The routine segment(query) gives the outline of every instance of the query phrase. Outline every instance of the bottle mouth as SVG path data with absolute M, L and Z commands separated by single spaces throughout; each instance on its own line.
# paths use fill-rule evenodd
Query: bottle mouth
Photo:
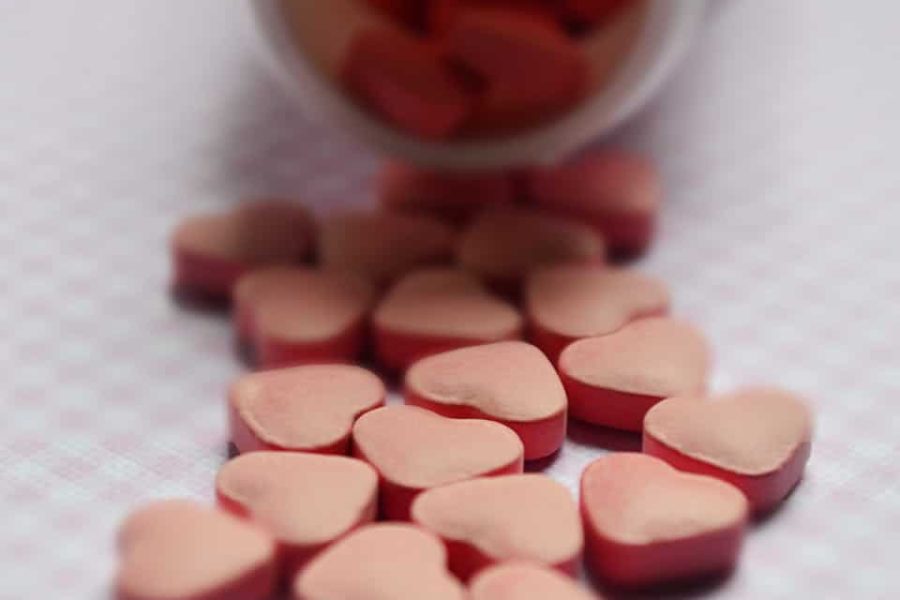
M 309 113 L 336 125 L 379 152 L 432 168 L 466 170 L 519 167 L 556 161 L 615 128 L 645 104 L 678 62 L 705 13 L 705 0 L 643 0 L 618 17 L 615 22 L 580 41 L 592 67 L 592 88 L 583 100 L 563 114 L 529 127 L 495 135 L 434 141 L 420 138 L 394 128 L 358 105 L 342 88 L 335 75 L 343 36 L 350 36 L 354 0 L 329 0 L 329 11 L 322 12 L 320 0 L 252 0 L 258 22 L 265 37 L 275 72 Z M 301 31 L 289 26 L 284 7 L 288 1 L 309 5 L 309 12 L 324 22 L 311 22 Z

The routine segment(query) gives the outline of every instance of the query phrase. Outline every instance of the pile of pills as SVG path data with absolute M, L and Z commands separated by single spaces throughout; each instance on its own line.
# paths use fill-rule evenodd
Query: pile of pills
M 670 313 L 670 297 L 664 282 L 626 268 L 605 265 L 605 256 L 639 253 L 650 243 L 661 191 L 656 173 L 644 160 L 620 152 L 598 151 L 575 164 L 526 172 L 446 175 L 394 163 L 386 165 L 379 181 L 380 207 L 372 212 L 334 213 L 317 224 L 300 206 L 286 202 L 248 203 L 229 213 L 187 218 L 172 236 L 174 285 L 178 293 L 230 303 L 236 336 L 258 369 L 234 381 L 225 402 L 235 457 L 223 465 L 215 481 L 216 509 L 185 500 L 156 501 L 134 512 L 120 530 L 119 600 L 264 600 L 286 588 L 297 600 L 529 600 L 598 598 L 578 577 L 583 564 L 597 584 L 615 589 L 645 588 L 724 575 L 735 568 L 749 523 L 781 504 L 801 478 L 810 450 L 813 418 L 801 399 L 776 387 L 751 387 L 713 398 L 707 393 L 712 353 L 701 331 Z M 612 452 L 594 460 L 582 473 L 579 498 L 538 470 L 562 450 L 568 419 L 643 435 L 643 452 Z M 359 363 L 363 360 L 402 382 L 403 403 L 387 405 L 384 379 Z

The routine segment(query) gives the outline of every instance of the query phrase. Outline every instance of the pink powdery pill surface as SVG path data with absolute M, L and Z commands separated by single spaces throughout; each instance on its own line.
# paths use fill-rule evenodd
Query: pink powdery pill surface
M 538 348 L 526 343 L 510 341 L 459 349 L 431 356 L 418 361 L 408 370 L 405 380 L 405 399 L 407 403 L 423 407 L 448 417 L 461 418 L 482 418 L 497 421 L 509 427 L 518 434 L 524 445 L 524 459 L 531 460 L 546 457 L 557 451 L 564 441 L 566 429 L 566 393 L 552 365 Z
M 451 419 L 417 407 L 398 405 L 374 410 L 361 417 L 353 427 L 354 455 L 372 464 L 380 476 L 380 491 L 381 513 L 386 519 L 408 520 L 411 503 L 420 492 L 438 486 L 480 476 L 521 473 L 523 466 L 523 446 L 517 435 L 510 429 L 496 422 L 479 419 Z
M 173 266 L 173 287 L 177 291 L 218 300 L 229 300 L 232 288 L 240 276 L 252 269 L 265 265 L 298 263 L 308 256 L 314 244 L 314 226 L 304 207 L 285 201 L 261 201 L 242 204 L 228 212 L 189 217 L 178 225 L 170 238 Z
M 510 561 L 483 570 L 472 579 L 469 588 L 469 600 L 599 600 L 599 597 L 577 583 L 570 577 L 560 574 L 557 570 L 524 561 Z
M 537 211 L 525 209 L 488 209 L 473 220 L 466 230 L 462 233 L 457 248 L 457 259 L 460 265 L 478 275 L 502 291 L 515 291 L 519 282 L 530 270 L 543 265 L 565 263 L 601 263 L 604 258 L 604 242 L 590 227 L 579 222 Z
M 448 549 L 450 569 L 465 581 L 485 567 L 508 560 L 523 559 L 550 566 L 570 575 L 576 575 L 583 544 L 582 528 L 576 505 L 566 487 L 540 473 L 472 479 L 439 487 L 423 492 L 412 504 L 412 517 L 414 522 L 434 532 L 443 539 Z
M 386 212 L 373 213 L 357 212 L 348 212 L 327 217 L 321 224 L 318 253 L 321 266 L 325 269 L 354 273 L 367 279 L 377 285 L 384 285 L 419 266 L 449 262 L 453 250 L 454 232 L 450 227 L 436 219 L 422 215 L 410 215 Z
M 592 152 L 575 162 L 558 166 L 534 169 L 528 178 L 527 193 L 536 205 L 581 220 L 594 226 L 604 236 L 612 254 L 635 255 L 645 250 L 652 240 L 663 193 L 659 174 L 650 162 L 639 156 L 619 151 L 605 150 Z
M 252 293 L 248 315 L 242 322 L 249 324 L 252 351 L 256 362 L 261 366 L 267 368 L 314 362 L 338 362 L 351 361 L 357 357 L 364 345 L 367 317 L 374 299 L 374 289 L 368 282 L 351 274 L 317 271 L 308 269 L 291 274 L 291 283 L 284 285 L 263 285 L 256 287 Z
M 392 370 L 404 370 L 417 359 L 446 350 L 496 341 L 517 339 L 522 336 L 522 317 L 514 306 L 490 293 L 476 277 L 464 271 L 450 268 L 431 268 L 412 272 L 401 279 L 391 288 L 373 313 L 372 324 L 376 354 L 381 364 Z
M 588 265 L 561 265 L 536 269 L 528 278 L 525 289 L 525 309 L 530 340 L 545 352 L 555 362 L 561 351 L 569 344 L 579 339 L 613 333 L 628 323 L 638 318 L 668 314 L 670 304 L 670 294 L 662 281 L 635 271 Z
M 742 494 L 734 486 L 710 477 L 679 472 L 661 460 L 639 453 L 614 453 L 597 459 L 586 468 L 581 479 L 581 506 L 586 538 L 586 565 L 599 579 L 611 585 L 625 587 L 643 587 L 707 577 L 728 572 L 735 566 L 741 548 L 749 507 Z
M 390 161 L 384 165 L 379 175 L 377 186 L 379 200 L 382 207 L 388 210 L 427 214 L 455 223 L 464 222 L 476 212 L 488 206 L 511 204 L 515 200 L 516 192 L 512 176 L 504 171 L 477 171 L 460 173 L 435 171 L 396 161 Z
M 374 374 L 363 368 L 350 365 L 307 365 L 296 367 L 259 372 L 242 376 L 231 387 L 228 398 L 230 431 L 231 440 L 239 452 L 262 450 L 281 450 L 339 454 L 348 454 L 350 446 L 350 435 L 354 420 L 360 415 L 384 404 L 386 392 L 382 381 Z
M 311 268 L 281 265 L 258 268 L 241 276 L 233 287 L 231 295 L 232 303 L 232 319 L 238 340 L 244 344 L 251 341 L 255 327 L 253 319 L 254 306 L 261 300 L 274 295 L 294 293 L 298 296 L 302 296 L 314 276 Z
M 275 581 L 275 543 L 263 530 L 228 514 L 187 500 L 165 500 L 153 502 L 139 509 L 127 518 L 120 531 L 119 538 L 120 565 L 115 584 L 115 592 L 117 600 L 266 600 L 273 590 Z
M 558 363 L 559 372 L 568 395 L 570 416 L 591 423 L 624 430 L 641 431 L 645 414 L 653 405 L 670 396 L 703 392 L 706 387 L 710 360 L 707 342 L 698 329 L 683 321 L 665 317 L 656 317 L 637 320 L 608 335 L 582 339 L 571 344 L 561 353 Z
M 374 519 L 376 515 L 378 483 L 377 473 L 367 463 L 348 457 L 286 452 L 250 452 L 228 461 L 220 470 L 216 479 L 216 495 L 221 506 L 260 525 L 277 540 L 279 548 L 279 566 L 282 578 L 289 580 L 317 553 L 351 530 Z
M 320 554 L 296 579 L 293 588 L 293 600 L 465 600 L 464 587 L 446 570 L 446 550 L 441 541 L 432 534 L 418 527 L 408 524 L 375 524 L 363 527 L 347 536 Z
M 774 388 L 757 387 L 745 389 L 716 398 L 693 396 L 668 399 L 650 410 L 645 417 L 643 446 L 644 452 L 663 459 L 681 470 L 713 476 L 733 484 L 746 495 L 754 512 L 763 513 L 776 507 L 799 482 L 810 454 L 813 425 L 812 415 L 804 402 L 792 393 Z

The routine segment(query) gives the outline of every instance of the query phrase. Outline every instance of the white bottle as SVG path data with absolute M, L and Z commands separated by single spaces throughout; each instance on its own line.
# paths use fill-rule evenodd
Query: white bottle
M 340 53 L 356 26 L 371 19 L 371 15 L 360 16 L 360 0 L 251 0 L 260 30 L 266 39 L 272 65 L 293 95 L 315 118 L 332 122 L 381 153 L 432 167 L 448 169 L 479 169 L 531 165 L 555 161 L 608 132 L 638 110 L 648 101 L 679 62 L 704 17 L 707 0 L 646 0 L 629 23 L 620 18 L 619 32 L 603 29 L 582 41 L 590 62 L 597 69 L 606 69 L 610 54 L 609 45 L 618 43 L 615 36 L 629 36 L 612 75 L 583 101 L 563 116 L 512 134 L 484 138 L 434 141 L 422 139 L 395 129 L 362 110 L 340 89 L 333 75 Z M 284 2 L 290 2 L 295 12 L 294 22 L 301 21 L 301 31 L 289 27 L 284 11 Z M 297 43 L 296 36 L 304 37 L 302 45 Z

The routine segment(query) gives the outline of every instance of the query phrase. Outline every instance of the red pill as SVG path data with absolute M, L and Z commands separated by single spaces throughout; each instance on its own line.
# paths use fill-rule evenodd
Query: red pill
M 678 472 L 661 460 L 639 453 L 616 453 L 598 458 L 586 468 L 581 479 L 581 508 L 585 526 L 586 544 L 585 553 L 586 565 L 602 581 L 619 587 L 643 587 L 708 577 L 730 571 L 736 563 L 741 548 L 748 511 L 747 501 L 735 487 L 714 478 Z
M 512 561 L 482 570 L 470 583 L 470 600 L 600 600 L 597 596 L 578 584 L 570 577 L 564 576 L 556 570 L 523 561 Z
M 422 25 L 423 17 L 423 9 L 421 0 L 367 0 L 368 4 L 378 11 L 389 17 L 399 24 L 409 28 L 418 28 Z
M 669 312 L 670 296 L 665 284 L 654 278 L 634 271 L 587 265 L 562 265 L 536 269 L 527 279 L 525 290 L 526 313 L 530 340 L 545 352 L 552 361 L 556 361 L 560 353 L 568 344 L 579 339 L 613 333 L 628 323 L 639 318 L 663 315 Z
M 450 419 L 420 408 L 400 405 L 382 408 L 363 415 L 353 427 L 354 455 L 372 464 L 380 475 L 380 499 L 382 516 L 392 520 L 408 520 L 410 506 L 417 495 L 424 490 L 451 483 L 480 476 L 521 473 L 523 466 L 523 446 L 517 435 L 509 428 L 495 422 L 479 419 Z
M 293 599 L 301 600 L 465 600 L 464 587 L 446 570 L 446 552 L 441 542 L 433 535 L 413 525 L 385 523 L 365 526 L 345 537 L 320 554 L 296 579 L 293 588 Z
M 250 343 L 256 328 L 253 319 L 254 306 L 262 299 L 285 292 L 290 289 L 297 290 L 296 294 L 301 295 L 312 277 L 310 269 L 291 266 L 272 266 L 259 268 L 240 277 L 233 287 L 231 295 L 232 305 L 232 318 L 237 340 L 243 343 Z
M 264 201 L 244 204 L 228 212 L 190 217 L 181 222 L 172 235 L 171 241 L 174 277 L 173 286 L 176 291 L 217 300 L 227 300 L 237 279 L 250 270 L 265 265 L 298 263 L 307 257 L 312 247 L 314 236 L 312 222 L 307 212 L 299 205 L 281 201 Z
M 663 459 L 680 470 L 712 476 L 733 484 L 746 495 L 754 512 L 763 513 L 776 507 L 799 482 L 810 454 L 813 425 L 811 414 L 803 401 L 793 394 L 779 389 L 759 387 L 746 389 L 717 398 L 710 399 L 694 396 L 671 398 L 659 404 L 647 413 L 644 426 L 644 452 Z
M 164 500 L 150 503 L 128 517 L 120 530 L 118 543 L 121 562 L 115 582 L 115 592 L 117 600 L 219 600 L 223 598 L 238 600 L 266 600 L 272 592 L 275 582 L 275 543 L 263 530 L 221 511 L 211 509 L 187 500 Z
M 549 456 L 558 450 L 564 441 L 566 428 L 566 394 L 552 365 L 538 348 L 524 342 L 510 341 L 459 349 L 427 357 L 414 364 L 407 372 L 405 380 L 405 399 L 408 404 L 416 405 L 452 418 L 482 418 L 497 421 L 509 427 L 518 434 L 523 443 L 525 461 Z
M 450 268 L 432 268 L 411 272 L 390 289 L 374 312 L 372 320 L 376 353 L 380 363 L 392 370 L 404 370 L 415 361 L 425 356 L 452 349 L 503 340 L 517 339 L 522 336 L 522 319 L 515 307 L 490 293 L 476 277 L 463 271 Z
M 325 270 L 355 273 L 378 285 L 385 285 L 416 267 L 449 262 L 453 251 L 454 233 L 450 227 L 431 217 L 393 213 L 379 213 L 348 212 L 330 216 L 322 222 L 318 253 L 321 265 Z
M 583 27 L 593 27 L 602 24 L 615 16 L 633 0 L 559 0 L 560 10 L 565 17 L 574 23 Z
M 455 223 L 462 223 L 484 207 L 510 204 L 515 200 L 516 192 L 512 177 L 504 171 L 479 171 L 460 173 L 434 171 L 391 160 L 382 168 L 378 181 L 378 196 L 382 207 L 389 210 L 427 214 Z
M 592 225 L 606 240 L 611 251 L 617 255 L 628 256 L 639 254 L 645 250 L 653 238 L 662 196 L 662 187 L 659 175 L 651 163 L 639 156 L 623 152 L 606 150 L 592 153 L 573 163 L 554 167 L 533 169 L 527 181 L 527 193 L 537 206 L 582 220 Z
M 354 37 L 345 57 L 341 76 L 350 92 L 372 110 L 400 129 L 427 138 L 441 138 L 452 134 L 460 127 L 470 110 L 471 100 L 463 83 L 456 76 L 431 44 L 403 31 L 389 28 L 373 28 L 360 31 Z
M 411 507 L 413 521 L 441 537 L 447 545 L 450 569 L 465 581 L 483 568 L 505 561 L 522 559 L 553 567 L 569 575 L 576 575 L 583 544 L 582 528 L 576 505 L 566 488 L 546 475 L 526 474 L 474 479 L 434 488 L 420 494 Z
M 349 365 L 308 365 L 254 373 L 243 376 L 232 385 L 229 394 L 229 416 L 231 441 L 240 453 L 261 450 L 282 450 L 337 454 L 349 454 L 351 429 L 356 418 L 362 414 L 383 405 L 385 400 L 385 387 L 376 375 L 360 367 Z
M 282 579 L 290 580 L 315 555 L 339 538 L 361 525 L 373 521 L 376 515 L 378 482 L 377 473 L 367 464 L 354 458 L 289 452 L 251 452 L 228 461 L 220 470 L 216 479 L 216 493 L 220 505 L 234 514 L 248 518 L 269 532 L 278 542 L 278 559 Z
M 356 358 L 362 349 L 365 339 L 366 319 L 374 297 L 373 289 L 367 282 L 350 274 L 305 270 L 302 274 L 298 272 L 292 285 L 280 287 L 259 286 L 252 294 L 249 322 L 252 326 L 251 343 L 255 361 L 264 369 L 313 362 L 349 362 Z
M 696 328 L 683 321 L 662 317 L 639 319 L 611 334 L 579 340 L 571 344 L 561 354 L 557 365 L 568 396 L 570 415 L 585 422 L 624 430 L 641 431 L 646 413 L 655 404 L 670 396 L 702 392 L 706 388 L 710 359 L 706 340 Z
M 604 244 L 602 238 L 584 224 L 542 212 L 523 209 L 491 209 L 476 217 L 461 235 L 457 249 L 457 260 L 462 267 L 478 275 L 497 289 L 508 292 L 516 290 L 519 283 L 526 274 L 538 266 L 566 263 L 601 263 L 604 258 Z

